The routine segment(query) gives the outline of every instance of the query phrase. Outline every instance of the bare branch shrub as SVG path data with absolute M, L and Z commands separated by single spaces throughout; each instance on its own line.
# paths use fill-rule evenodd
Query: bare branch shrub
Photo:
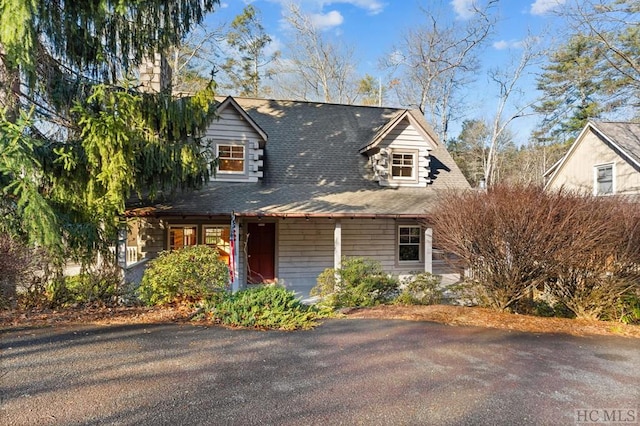
M 435 233 L 435 241 L 439 248 L 460 258 L 471 271 L 466 289 L 472 289 L 477 302 L 500 310 L 511 309 L 517 301 L 529 296 L 534 288 L 544 287 L 580 318 L 597 318 L 615 305 L 621 295 L 637 287 L 640 279 L 640 231 L 638 205 L 618 198 L 586 197 L 564 191 L 546 193 L 537 186 L 496 186 L 486 192 L 449 193 L 442 198 L 432 220 Z
M 578 318 L 599 319 L 614 310 L 622 296 L 640 288 L 640 205 L 632 203 L 620 198 L 613 198 L 572 196 L 568 197 L 570 210 L 563 211 L 564 220 L 556 224 L 558 234 L 566 236 L 565 243 L 556 249 L 549 260 L 551 273 L 547 288 L 550 293 L 564 303 Z

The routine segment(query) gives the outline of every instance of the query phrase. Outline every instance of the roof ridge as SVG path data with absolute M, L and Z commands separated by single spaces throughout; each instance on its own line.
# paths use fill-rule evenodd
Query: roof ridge
M 318 104 L 334 106 L 343 106 L 350 107 L 367 108 L 382 109 L 403 110 L 410 111 L 415 109 L 400 107 L 371 105 L 330 102 L 316 101 L 304 100 L 286 99 L 266 98 L 246 96 L 241 96 L 225 95 L 221 94 L 219 95 L 215 95 L 224 98 L 230 96 L 235 99 L 251 100 L 260 101 L 287 102 L 309 104 Z

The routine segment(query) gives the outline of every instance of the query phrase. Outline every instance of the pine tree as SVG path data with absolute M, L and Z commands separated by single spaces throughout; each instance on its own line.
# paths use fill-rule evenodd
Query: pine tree
M 543 72 L 538 79 L 537 87 L 542 93 L 541 100 L 536 107 L 536 111 L 544 115 L 542 127 L 538 137 L 546 137 L 552 140 L 567 142 L 573 140 L 585 125 L 589 118 L 596 118 L 606 107 L 601 95 L 604 83 L 601 75 L 596 74 L 596 70 L 600 69 L 603 58 L 602 52 L 598 45 L 588 38 L 577 34 L 560 48 L 550 54 L 548 64 L 543 67 Z
M 252 5 L 247 5 L 241 14 L 235 17 L 231 24 L 231 28 L 227 35 L 227 44 L 238 52 L 238 57 L 229 57 L 222 67 L 231 81 L 229 88 L 237 92 L 241 96 L 248 96 L 259 97 L 267 90 L 262 86 L 263 69 L 278 56 L 277 52 L 271 55 L 266 55 L 266 49 L 272 40 L 261 24 L 259 11 Z
M 141 93 L 131 81 L 142 62 L 175 45 L 218 4 L 218 0 L 137 1 L 129 0 L 76 1 L 62 0 L 0 0 L 0 110 L 0 209 L 4 214 L 0 221 L 0 230 L 9 230 L 29 243 L 45 247 L 60 259 L 71 254 L 88 257 L 111 242 L 127 198 L 146 187 L 151 195 L 161 190 L 197 186 L 206 178 L 208 163 L 196 136 L 212 112 L 213 93 L 211 87 L 187 99 L 174 99 L 169 88 L 161 93 Z

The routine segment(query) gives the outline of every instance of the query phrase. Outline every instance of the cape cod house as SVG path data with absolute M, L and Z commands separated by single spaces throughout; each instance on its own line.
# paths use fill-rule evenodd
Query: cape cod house
M 546 181 L 545 189 L 552 190 L 562 189 L 597 195 L 609 195 L 636 196 L 640 195 L 640 124 L 625 122 L 603 122 L 589 121 L 563 158 L 556 163 L 545 173 Z
M 253 283 L 278 282 L 306 296 L 324 268 L 339 266 L 342 257 L 362 256 L 378 260 L 387 272 L 398 275 L 422 271 L 444 274 L 450 272 L 434 253 L 428 219 L 437 196 L 444 191 L 468 189 L 469 185 L 441 142 L 419 112 L 405 109 L 227 97 L 218 104 L 218 118 L 211 123 L 203 137 L 219 160 L 215 175 L 203 189 L 183 194 L 169 202 L 146 206 L 130 206 L 129 215 L 135 218 L 128 240 L 129 262 L 152 258 L 159 252 L 196 244 L 216 246 L 230 265 L 234 290 Z

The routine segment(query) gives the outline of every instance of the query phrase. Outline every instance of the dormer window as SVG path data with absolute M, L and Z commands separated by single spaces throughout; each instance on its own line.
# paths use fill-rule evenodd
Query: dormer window
M 415 159 L 416 153 L 402 152 L 397 153 L 395 151 L 392 155 L 391 174 L 391 178 L 395 180 L 415 180 Z
M 218 144 L 218 171 L 224 173 L 230 173 L 241 174 L 245 173 L 245 149 L 244 145 L 228 145 Z

